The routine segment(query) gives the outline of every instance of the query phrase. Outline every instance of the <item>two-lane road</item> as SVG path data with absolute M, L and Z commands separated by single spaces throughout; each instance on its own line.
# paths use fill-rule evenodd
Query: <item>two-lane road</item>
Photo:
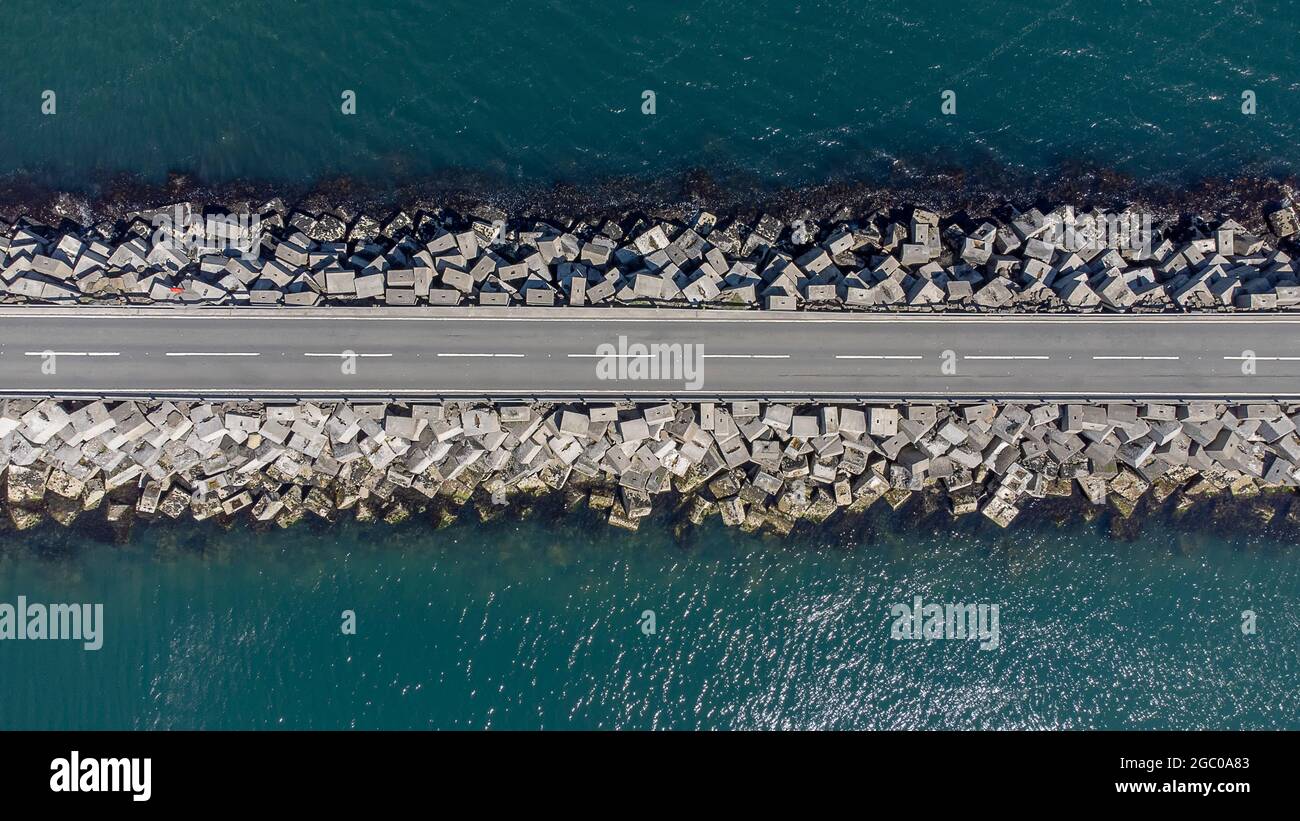
M 816 314 L 598 309 L 366 309 L 118 308 L 0 308 L 0 395 L 300 398 L 544 397 L 895 398 L 1300 398 L 1300 318 L 1280 315 L 1100 317 Z M 685 374 L 652 380 L 601 378 L 617 368 L 600 368 L 599 346 L 608 342 L 627 360 L 638 358 L 637 348 L 618 347 L 621 336 L 628 345 L 683 345 L 700 357 L 699 390 L 689 390 Z

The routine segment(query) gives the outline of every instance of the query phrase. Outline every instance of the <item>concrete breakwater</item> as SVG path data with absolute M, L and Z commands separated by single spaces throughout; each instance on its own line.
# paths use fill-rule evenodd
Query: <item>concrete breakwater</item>
M 93 511 L 121 527 L 136 519 L 249 520 L 288 527 L 309 515 L 329 520 L 344 515 L 398 522 L 419 513 L 437 526 L 469 514 L 487 520 L 527 506 L 537 494 L 561 494 L 567 506 L 590 505 L 616 526 L 635 530 L 658 499 L 669 499 L 693 524 L 717 514 L 727 525 L 786 533 L 801 519 L 820 524 L 834 515 L 861 513 L 879 499 L 898 509 L 915 493 L 944 499 L 953 516 L 978 512 L 1006 528 L 1026 506 L 1050 497 L 1076 497 L 1130 516 L 1145 495 L 1163 501 L 1177 495 L 1179 508 L 1224 491 L 1251 497 L 1268 490 L 1291 498 L 1300 484 L 1300 404 L 1017 404 L 1011 403 L 800 406 L 757 402 L 575 405 L 527 404 L 225 404 L 142 401 L 76 403 L 10 399 L 0 413 L 0 459 L 12 525 L 25 530 L 50 517 L 64 526 Z
M 93 224 L 45 226 L 19 219 L 0 238 L 0 300 L 10 303 L 168 303 L 275 306 L 368 305 L 692 306 L 784 310 L 1159 311 L 1274 310 L 1300 307 L 1300 283 L 1291 254 L 1300 226 L 1290 203 L 1268 210 L 1268 228 L 1251 232 L 1234 220 L 1193 217 L 1156 223 L 1138 209 L 1109 213 L 1064 205 L 1048 210 L 1003 208 L 999 214 L 976 218 L 911 208 L 856 215 L 843 211 L 833 219 L 722 216 L 701 210 L 681 220 L 632 215 L 620 220 L 512 220 L 499 209 L 400 211 L 380 218 L 344 210 L 305 212 L 275 200 L 220 213 L 187 202 Z

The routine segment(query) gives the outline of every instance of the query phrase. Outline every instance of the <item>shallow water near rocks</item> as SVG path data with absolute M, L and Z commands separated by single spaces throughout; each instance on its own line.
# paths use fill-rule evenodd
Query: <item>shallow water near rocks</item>
M 916 528 L 903 513 L 878 511 L 858 525 L 800 531 L 787 541 L 741 534 L 712 521 L 678 544 L 656 515 L 636 535 L 614 532 L 586 511 L 555 521 L 463 523 L 432 532 L 427 524 L 304 526 L 269 535 L 202 524 L 138 526 L 129 545 L 117 548 L 86 528 L 43 527 L 0 541 L 0 588 L 6 600 L 101 602 L 105 605 L 104 649 L 89 653 L 73 642 L 4 641 L 5 696 L 0 701 L 0 728 L 1104 728 L 1300 728 L 1300 698 L 1294 686 L 1300 637 L 1300 568 L 1291 545 L 1271 536 L 1225 537 L 1149 524 L 1135 542 L 1114 543 L 1095 524 L 1058 528 L 1041 523 L 1004 532 L 975 523 L 936 529 Z M 919 595 L 928 603 L 998 603 L 1001 647 L 982 651 L 974 641 L 891 641 L 891 606 Z M 356 635 L 341 634 L 341 612 L 356 611 Z M 1244 610 L 1257 613 L 1257 633 L 1242 635 Z M 637 622 L 653 609 L 656 633 L 646 636 Z

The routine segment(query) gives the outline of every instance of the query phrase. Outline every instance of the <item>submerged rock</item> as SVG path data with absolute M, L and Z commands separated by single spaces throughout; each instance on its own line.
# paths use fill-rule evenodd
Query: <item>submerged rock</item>
M 21 531 L 30 529 L 39 525 L 43 518 L 42 512 L 18 507 L 9 507 L 9 515 L 15 529 Z

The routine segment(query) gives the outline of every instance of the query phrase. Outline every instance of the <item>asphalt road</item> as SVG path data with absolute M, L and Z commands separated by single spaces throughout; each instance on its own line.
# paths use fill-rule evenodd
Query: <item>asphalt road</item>
M 821 314 L 595 309 L 302 309 L 55 308 L 0 308 L 0 395 L 298 398 L 549 397 L 573 399 L 689 397 L 746 398 L 1059 398 L 1097 399 L 1300 398 L 1300 316 L 1017 317 Z M 686 369 L 663 368 L 656 378 L 631 378 L 638 368 L 649 368 L 653 351 L 628 347 L 637 344 L 683 345 Z M 617 357 L 601 359 L 601 344 L 611 345 Z

